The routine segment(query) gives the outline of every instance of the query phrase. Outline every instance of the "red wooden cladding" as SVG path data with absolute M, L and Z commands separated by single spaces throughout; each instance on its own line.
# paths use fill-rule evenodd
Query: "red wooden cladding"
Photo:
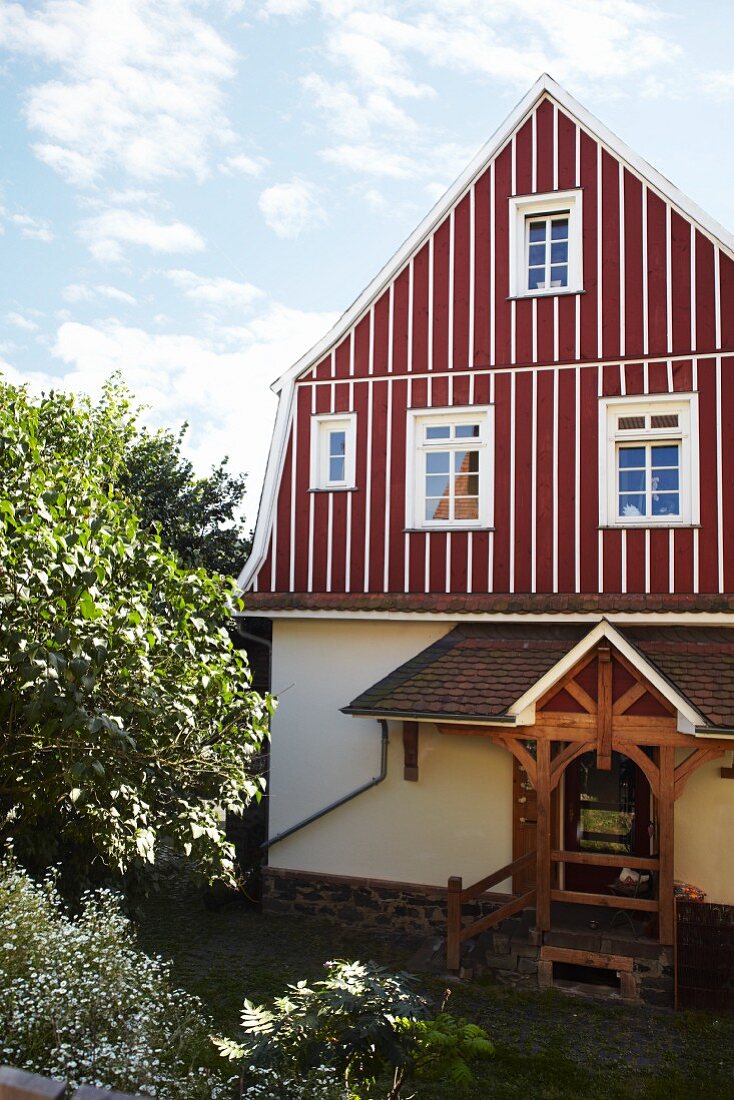
M 685 593 L 734 591 L 734 417 L 734 305 L 734 262 L 728 254 L 547 97 L 540 104 L 339 344 L 296 384 L 295 413 L 280 475 L 266 553 L 252 584 L 260 591 L 367 592 L 534 592 Z M 699 393 L 700 526 L 695 528 L 599 530 L 598 397 L 694 391 Z M 491 531 L 411 532 L 406 509 L 406 422 L 409 408 L 494 404 L 494 519 Z M 583 293 L 513 300 L 509 286 L 509 200 L 512 195 L 550 192 L 554 189 L 583 188 Z M 311 414 L 348 411 L 356 412 L 356 490 L 313 493 L 310 486 Z

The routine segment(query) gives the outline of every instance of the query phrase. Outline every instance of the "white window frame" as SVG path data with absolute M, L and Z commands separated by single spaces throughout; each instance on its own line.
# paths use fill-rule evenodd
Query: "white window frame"
M 491 528 L 493 521 L 494 489 L 494 406 L 463 406 L 408 410 L 406 441 L 406 525 L 408 529 L 423 530 L 475 530 Z M 479 485 L 478 518 L 466 520 L 425 520 L 425 454 L 442 448 L 450 450 L 470 449 L 479 451 Z M 479 438 L 462 439 L 460 446 L 456 441 L 437 440 L 435 445 L 426 444 L 424 432 L 427 427 L 478 423 L 480 430 Z
M 582 207 L 582 189 L 575 189 L 528 196 L 514 196 L 509 199 L 509 228 L 510 234 L 509 257 L 509 297 L 539 297 L 581 292 L 583 288 Z M 568 285 L 564 287 L 551 287 L 532 290 L 528 289 L 528 220 L 537 217 L 547 217 L 551 215 L 568 216 Z
M 667 394 L 608 398 L 599 400 L 599 491 L 600 527 L 686 527 L 698 525 L 700 521 L 700 507 L 698 394 Z M 617 450 L 621 444 L 648 444 L 667 440 L 681 442 L 679 475 L 680 515 L 676 517 L 663 515 L 619 516 L 619 507 Z M 649 415 L 678 415 L 678 428 L 644 428 L 619 431 L 617 421 L 620 416 L 631 417 Z
M 322 414 L 311 417 L 310 487 L 312 491 L 327 491 L 355 489 L 356 449 L 356 413 L 348 413 Z M 345 478 L 338 481 L 332 481 L 329 476 L 329 450 L 330 434 L 334 431 L 345 431 Z

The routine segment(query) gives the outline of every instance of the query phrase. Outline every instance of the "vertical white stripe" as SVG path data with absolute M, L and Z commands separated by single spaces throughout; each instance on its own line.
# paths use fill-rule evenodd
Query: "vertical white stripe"
M 449 219 L 449 257 L 448 290 L 447 347 L 447 365 L 449 370 L 454 368 L 454 293 L 455 271 L 455 208 L 452 208 Z
M 350 344 L 349 351 L 349 375 L 354 377 L 355 371 L 355 329 L 354 327 L 350 330 L 349 337 Z
M 515 372 L 511 372 L 510 377 L 510 455 L 509 488 L 510 497 L 509 504 L 509 593 L 514 592 L 515 552 L 515 448 L 516 444 L 515 421 L 516 381 Z
M 649 312 L 648 289 L 648 252 L 647 229 L 648 192 L 646 184 L 642 183 L 642 288 L 643 348 L 643 354 L 647 356 L 649 349 Z
M 559 381 L 560 375 L 557 369 L 553 373 L 553 409 L 552 418 L 553 430 L 552 511 L 553 515 L 552 522 L 552 587 L 554 593 L 558 592 L 558 556 L 559 552 L 558 541 L 559 528 L 558 515 L 559 489 Z
M 407 394 L 406 396 L 407 408 L 412 408 L 412 394 L 413 380 L 410 376 L 407 380 Z
M 623 594 L 627 593 L 627 529 L 623 528 L 621 532 L 621 589 Z
M 346 495 L 346 527 L 345 550 L 345 592 L 349 593 L 351 589 L 351 564 L 352 524 L 352 509 L 353 493 L 349 492 Z
M 473 405 L 475 400 L 475 376 L 473 373 L 469 375 L 468 384 L 468 401 L 469 405 Z
M 366 444 L 367 442 L 365 484 L 365 521 L 364 544 L 364 580 L 363 587 L 365 592 L 369 592 L 370 576 L 370 535 L 371 513 L 372 456 L 373 416 L 373 380 L 367 382 L 368 393 L 367 406 Z
M 699 590 L 699 528 L 694 526 L 693 533 L 693 590 L 694 594 L 698 594 Z
M 495 321 L 496 305 L 496 271 L 495 224 L 495 160 L 491 161 L 489 174 L 490 184 L 490 306 L 489 314 L 490 330 L 489 364 L 494 367 L 496 359 L 496 325 Z
M 531 440 L 531 571 L 531 592 L 535 593 L 537 585 L 537 564 L 536 560 L 537 550 L 537 417 L 538 413 L 537 390 L 538 371 L 532 371 Z
M 645 395 L 649 394 L 649 363 L 646 359 L 643 363 L 643 392 Z
M 429 408 L 433 406 L 433 381 L 432 376 L 429 375 L 427 378 L 427 399 L 426 403 Z
M 488 534 L 488 550 L 487 573 L 487 591 L 491 593 L 494 588 L 493 578 L 494 564 L 494 531 L 490 530 Z M 489 377 L 489 404 L 495 406 L 495 377 L 493 372 Z M 493 503 L 493 514 L 494 512 L 494 501 Z
M 292 593 L 295 589 L 295 526 L 296 492 L 297 451 L 298 433 L 298 387 L 296 386 L 294 397 L 294 404 L 292 438 L 291 498 L 290 503 L 290 551 L 289 574 L 289 588 Z
M 348 411 L 354 411 L 354 382 L 350 381 L 348 384 Z
M 696 232 L 694 224 L 690 224 L 690 272 L 691 294 L 691 351 L 697 351 L 697 319 L 696 296 L 697 283 L 696 260 Z
M 559 155 L 558 148 L 558 108 L 556 103 L 553 103 L 553 189 L 558 191 L 558 159 Z
M 336 375 L 336 350 L 334 346 L 330 353 L 330 377 L 333 379 Z
M 668 550 L 669 560 L 668 567 L 668 583 L 669 593 L 673 594 L 675 591 L 675 558 L 674 554 L 675 546 L 675 529 L 669 528 L 669 543 Z
M 384 505 L 385 517 L 384 540 L 383 585 L 383 592 L 389 592 L 390 535 L 391 497 L 390 499 L 391 477 L 392 435 L 392 406 L 393 384 L 392 379 L 388 379 L 387 386 L 386 435 L 385 444 L 385 498 Z
M 271 592 L 276 592 L 276 570 L 277 548 L 277 524 L 278 514 L 276 505 L 273 515 L 273 521 L 271 543 L 271 569 L 270 588 Z
M 598 558 L 598 591 L 600 594 L 604 592 L 604 531 L 600 528 L 598 531 L 598 546 L 597 550 Z
M 532 362 L 537 364 L 538 354 L 538 323 L 537 318 L 538 300 L 536 296 L 532 300 Z
M 604 394 L 604 365 L 600 362 L 597 366 L 597 395 L 600 399 Z
M 311 411 L 311 415 L 314 416 L 317 410 L 317 387 L 314 385 L 310 385 Z
M 645 528 L 645 593 L 649 595 L 651 587 L 651 533 L 649 528 Z
M 516 136 L 514 133 L 511 140 L 511 193 L 513 196 L 517 194 L 516 169 Z
M 673 373 L 672 360 L 668 359 L 666 364 L 667 370 L 667 386 L 668 392 L 672 393 L 674 390 L 674 384 Z
M 597 255 L 597 354 L 600 360 L 603 356 L 603 249 L 602 232 L 602 191 L 603 187 L 602 172 L 602 148 L 598 142 L 596 147 L 597 163 L 597 198 L 596 221 Z
M 554 361 L 558 363 L 559 357 L 559 340 L 560 336 L 559 327 L 559 304 L 560 300 L 557 295 L 553 297 L 553 353 Z
M 580 187 L 581 183 L 581 131 L 579 126 L 577 125 L 575 129 L 575 187 Z
M 574 476 L 575 480 L 574 489 L 574 545 L 575 591 L 580 592 L 581 561 L 580 556 L 580 468 L 581 438 L 580 427 L 581 423 L 580 412 L 581 404 L 580 381 L 580 367 L 575 367 L 575 416 L 574 429 L 575 453 Z
M 717 459 L 717 527 L 718 551 L 718 590 L 721 594 L 724 590 L 724 537 L 723 514 L 723 476 L 722 453 L 722 380 L 721 373 L 722 369 L 721 356 L 717 356 L 715 365 L 716 397 L 716 437 Z
M 452 548 L 451 531 L 447 531 L 446 536 L 445 549 L 446 547 L 445 570 L 445 590 L 447 594 L 451 591 L 451 558 Z
M 695 357 L 692 361 L 692 390 L 694 393 L 698 391 L 698 359 Z
M 672 304 L 672 208 L 667 202 L 665 207 L 666 213 L 666 328 L 667 350 L 670 355 L 673 349 L 673 327 Z
M 428 317 L 427 322 L 428 326 L 427 339 L 427 370 L 433 371 L 433 336 L 434 314 L 434 249 L 435 233 L 429 238 L 428 269 Z
M 409 593 L 410 581 L 410 534 L 407 530 L 404 534 L 404 589 L 405 593 Z
M 626 380 L 626 367 L 624 363 L 620 363 L 620 390 L 621 396 L 625 396 L 627 391 Z
M 394 300 L 395 284 L 393 280 L 390 285 L 389 292 L 388 338 L 387 367 L 387 371 L 390 375 L 393 371 L 394 339 Z
M 473 532 L 469 531 L 467 534 L 467 576 L 466 589 L 468 594 L 472 594 L 473 572 Z
M 473 367 L 475 362 L 474 351 L 475 304 L 476 290 L 475 283 L 476 273 L 475 269 L 476 259 L 476 245 L 475 236 L 476 232 L 475 217 L 475 206 L 476 198 L 474 184 L 469 191 L 469 308 L 467 362 L 469 366 Z
M 625 197 L 624 186 L 625 172 L 624 165 L 620 161 L 619 166 L 619 254 L 620 258 L 619 269 L 619 320 L 620 324 L 619 339 L 619 346 L 620 356 L 624 356 L 626 352 L 626 282 L 625 259 Z
M 516 360 L 516 300 L 513 298 L 510 302 L 510 360 L 511 364 L 515 364 Z
M 537 111 L 533 111 L 531 118 L 531 193 L 537 193 Z
M 414 263 L 412 257 L 409 264 L 408 289 L 408 310 L 407 333 L 407 371 L 411 372 L 413 368 L 413 346 L 414 324 Z
M 368 374 L 371 375 L 374 373 L 374 354 L 375 332 L 375 312 L 374 306 L 370 309 L 369 320 L 369 338 L 368 361 Z
M 449 374 L 447 377 L 447 402 L 448 406 L 452 406 L 454 402 L 454 380 L 453 375 Z
M 579 294 L 574 296 L 575 308 L 575 359 L 579 360 L 581 356 L 581 295 Z
M 328 492 L 328 516 L 327 523 L 328 527 L 327 542 L 326 575 L 326 591 L 331 593 L 332 587 L 333 540 L 333 516 L 334 496 L 333 492 Z
M 426 531 L 424 535 L 425 542 L 424 547 L 424 592 L 429 594 L 430 588 L 430 532 Z
M 315 493 L 310 491 L 309 496 L 308 542 L 308 551 L 307 590 L 310 594 L 313 590 L 313 575 L 314 553 L 314 522 L 315 500 Z
M 336 383 L 332 382 L 329 387 L 330 412 L 333 413 L 336 411 Z
M 720 250 L 718 245 L 714 245 L 714 291 L 715 313 L 715 346 L 717 350 L 721 350 L 721 305 L 720 282 Z

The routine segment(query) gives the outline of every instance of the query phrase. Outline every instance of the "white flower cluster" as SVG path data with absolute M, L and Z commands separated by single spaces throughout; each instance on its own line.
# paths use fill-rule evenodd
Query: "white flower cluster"
M 282 1076 L 277 1070 L 250 1066 L 247 1075 L 248 1083 L 243 1094 L 244 1100 L 353 1100 L 354 1094 L 347 1088 L 335 1070 L 327 1066 L 320 1066 L 298 1079 Z
M 170 1100 L 215 1100 L 233 1095 L 233 1081 L 218 1070 L 210 1038 L 212 1027 L 198 999 L 172 986 L 168 965 L 143 953 L 135 946 L 130 925 L 115 894 L 104 890 L 86 894 L 79 915 L 69 917 L 51 878 L 38 885 L 10 859 L 0 861 L 0 1061 L 37 1073 L 68 1079 L 71 1086 L 88 1084 Z

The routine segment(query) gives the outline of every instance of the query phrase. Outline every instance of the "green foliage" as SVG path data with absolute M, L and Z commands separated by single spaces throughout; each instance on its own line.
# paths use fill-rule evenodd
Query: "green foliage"
M 197 998 L 172 987 L 168 968 L 160 960 L 147 958 L 136 946 L 117 898 L 107 890 L 85 895 L 81 912 L 73 919 L 66 912 L 51 877 L 37 885 L 10 858 L 0 862 L 0 1061 L 77 1084 L 97 1084 L 167 1100 L 205 1100 L 232 1095 L 231 1084 L 211 1057 L 210 1022 Z
M 382 1082 L 389 1100 L 399 1100 L 407 1083 L 416 1078 L 447 1078 L 460 1088 L 472 1080 L 470 1063 L 491 1054 L 493 1049 L 483 1029 L 453 1018 L 444 1010 L 431 1019 L 429 1000 L 418 992 L 416 979 L 406 973 L 392 974 L 374 963 L 335 961 L 326 964 L 327 978 L 310 986 L 305 981 L 289 986 L 286 996 L 274 999 L 272 1009 L 245 1001 L 241 1019 L 245 1040 L 215 1039 L 215 1043 L 223 1057 L 236 1062 L 272 1068 L 282 1075 L 301 1075 L 323 1065 L 338 1070 L 347 1086 L 364 1097 Z
M 212 572 L 237 576 L 250 551 L 250 540 L 245 537 L 238 515 L 245 494 L 246 475 L 233 476 L 227 468 L 227 457 L 205 477 L 197 477 L 190 461 L 181 454 L 181 447 L 187 428 L 185 423 L 178 435 L 165 430 L 153 433 L 144 430 L 134 436 L 127 445 L 119 477 L 120 488 L 132 498 L 144 528 L 159 530 L 162 545 L 176 554 L 182 565 L 193 568 L 201 566 Z
M 232 646 L 227 627 L 236 598 L 232 582 L 181 566 L 155 533 L 142 527 L 128 499 L 117 490 L 122 462 L 137 429 L 126 395 L 111 384 L 98 404 L 54 392 L 34 402 L 24 390 L 0 384 L 0 834 L 0 840 L 12 834 L 19 859 L 37 868 L 63 861 L 65 874 L 85 875 L 101 866 L 122 873 L 154 861 L 162 839 L 194 858 L 207 877 L 232 877 L 232 851 L 223 834 L 221 808 L 237 813 L 262 792 L 255 761 L 266 731 L 270 702 L 252 692 L 246 658 Z

